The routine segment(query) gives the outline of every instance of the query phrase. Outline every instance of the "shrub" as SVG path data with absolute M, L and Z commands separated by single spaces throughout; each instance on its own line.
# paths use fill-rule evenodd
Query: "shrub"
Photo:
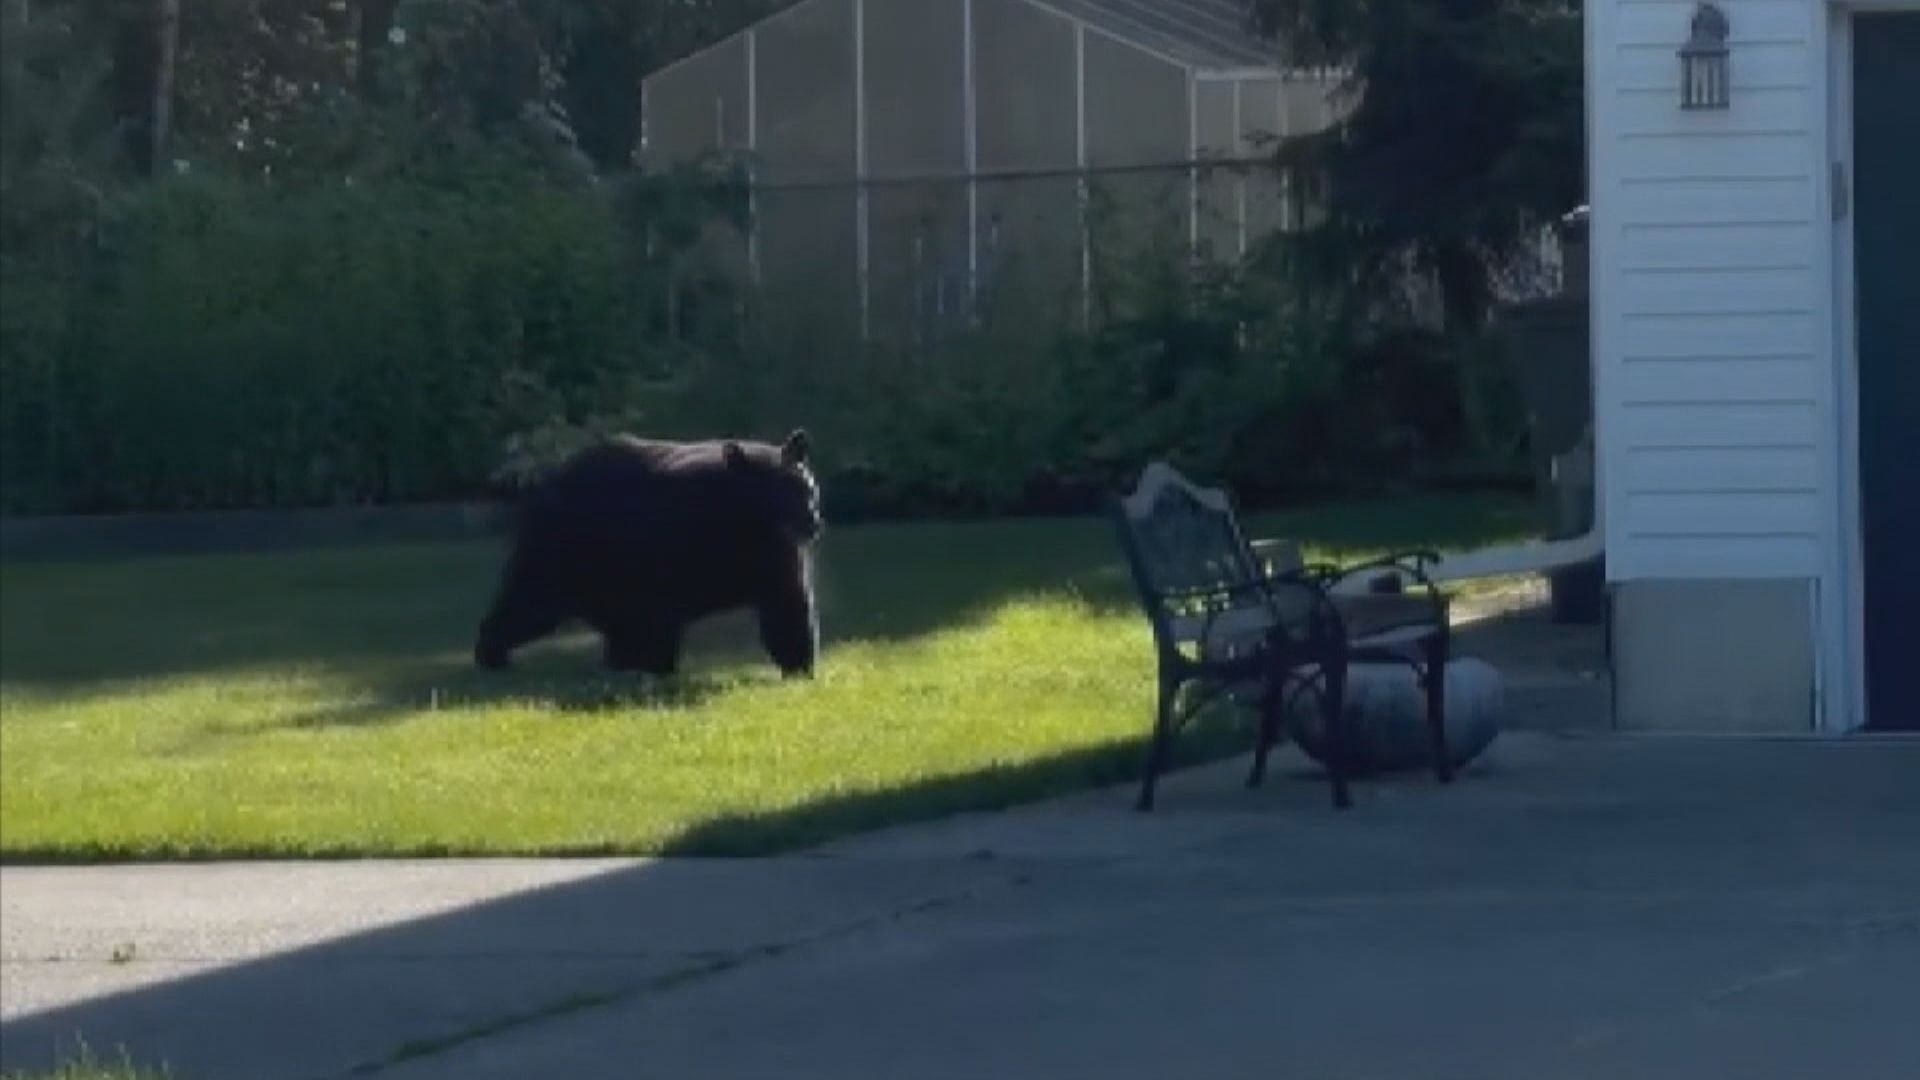
M 599 202 L 530 180 L 451 190 L 402 179 L 282 190 L 182 176 L 143 189 L 114 222 L 94 280 L 68 278 L 18 296 L 9 279 L 0 396 L 6 399 L 7 510 L 186 509 L 420 500 L 472 493 L 484 483 L 503 433 L 592 406 L 610 375 L 634 367 L 647 338 L 628 292 L 633 274 L 621 236 Z M 80 315 L 44 326 L 64 306 Z
M 469 147 L 427 169 L 276 185 L 184 174 L 137 189 L 105 206 L 84 259 L 8 258 L 0 303 L 0 508 L 7 512 L 165 510 L 400 502 L 478 497 L 511 491 L 595 434 L 626 429 L 661 437 L 776 436 L 801 423 L 818 433 L 819 467 L 835 517 L 1086 511 L 1156 456 L 1262 504 L 1402 482 L 1470 458 L 1499 466 L 1518 422 L 1484 349 L 1410 332 L 1358 328 L 1255 265 L 1192 274 L 1177 249 L 1147 250 L 1102 268 L 1101 327 L 1086 334 L 1060 316 L 1073 305 L 1007 278 L 979 325 L 915 348 L 861 346 L 742 316 L 750 300 L 720 278 L 696 278 L 676 256 L 736 209 L 737 188 L 692 174 L 582 187 Z

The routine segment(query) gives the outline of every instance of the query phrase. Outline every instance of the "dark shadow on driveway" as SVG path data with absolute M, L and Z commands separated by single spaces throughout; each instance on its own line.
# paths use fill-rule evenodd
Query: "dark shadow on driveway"
M 1848 972 L 1885 979 L 1920 939 L 1920 743 L 1537 738 L 1447 789 L 1422 778 L 1363 786 L 1354 812 L 1331 812 L 1319 780 L 1276 777 L 1262 793 L 1241 790 L 1238 769 L 1177 775 L 1156 815 L 1129 812 L 1130 785 L 1037 817 L 988 815 L 951 834 L 925 835 L 885 852 L 849 844 L 775 860 L 690 859 L 607 865 L 542 883 L 543 864 L 498 860 L 471 872 L 526 876 L 527 889 L 379 926 L 419 868 L 366 864 L 293 868 L 270 897 L 236 897 L 247 910 L 352 910 L 337 935 L 207 971 L 205 961 L 266 931 L 222 910 L 232 866 L 124 868 L 126 960 L 178 978 L 19 1017 L 0 1026 L 0 1055 L 9 1069 L 42 1065 L 74 1039 L 174 1065 L 181 1080 L 331 1078 L 443 1063 L 456 1076 L 524 1036 L 577 1067 L 490 1066 L 492 1076 L 637 1075 L 768 1075 L 794 1038 L 808 1047 L 806 1075 L 1006 1075 L 1069 1059 L 1103 1075 L 1271 1075 L 1276 1041 L 1306 1075 L 1735 1075 L 1698 1064 L 1742 1049 L 1714 1032 L 1772 1030 L 1774 1012 L 1794 1008 L 1790 1045 L 1831 1054 L 1843 1032 L 1862 1076 L 1896 1076 L 1889 1050 L 1914 1043 L 1889 995 L 1878 1027 L 1852 1012 L 1875 993 L 1909 994 L 1913 984 L 1844 984 Z M 109 971 L 119 940 L 66 937 L 67 958 L 34 969 L 42 979 Z M 1129 747 L 1036 766 L 1033 789 L 1118 772 Z M 136 895 L 143 881 L 173 897 L 193 874 L 202 910 L 165 912 Z M 755 823 L 726 820 L 690 843 L 754 848 Z M 1795 981 L 1817 979 L 1822 994 L 1845 990 L 1847 1013 L 1799 1004 Z M 163 950 L 140 935 L 172 917 L 186 921 Z M 795 810 L 829 826 L 839 810 L 832 801 Z M 81 894 L 68 910 L 112 908 L 115 898 Z M 33 948 L 34 933 L 9 924 L 10 948 Z M 1690 1074 L 1657 1048 L 1695 1053 Z M 1214 1070 L 1230 1050 L 1245 1056 L 1238 1072 Z M 1316 991 L 1275 999 L 1277 983 Z M 1197 1029 L 1209 1037 L 1194 1043 L 1164 1036 Z
M 60 974 L 136 963 L 180 970 L 178 979 L 9 1020 L 0 1027 L 0 1064 L 9 1069 L 47 1066 L 79 1044 L 172 1067 L 178 1080 L 270 1080 L 362 1075 L 519 1026 L 669 990 L 946 903 L 1004 878 L 969 861 L 899 861 L 851 868 L 839 859 L 801 855 L 776 860 L 681 858 L 636 865 L 622 861 L 606 872 L 204 972 L 196 970 L 213 957 L 139 942 L 154 918 L 133 895 L 127 940 L 89 940 L 45 968 Z M 844 835 L 853 823 L 922 821 L 965 811 L 990 811 L 1132 778 L 1138 770 L 1144 740 L 1132 739 L 1050 759 L 944 778 L 906 787 L 818 800 L 777 814 L 719 819 L 692 828 L 668 848 L 708 855 L 752 855 Z M 1248 732 L 1222 716 L 1181 742 L 1175 760 L 1180 767 L 1220 758 L 1244 747 Z M 136 884 L 142 874 L 219 876 L 246 863 L 123 867 Z M 326 889 L 329 870 L 365 879 L 381 862 L 303 863 L 316 875 L 312 889 Z M 228 926 L 216 886 L 204 912 L 209 940 L 247 939 Z M 335 887 L 339 904 L 391 905 L 378 888 L 365 895 Z M 1111 791 L 1115 828 L 1128 826 L 1130 785 Z M 1317 776 L 1271 776 L 1275 790 L 1294 785 L 1324 790 Z M 8 963 L 51 962 L 55 957 L 8 950 Z M 10 873 L 91 872 L 81 868 L 14 867 Z M 287 902 L 329 904 L 294 887 Z M 30 927 L 13 926 L 20 940 L 34 940 Z M 492 866 L 539 865 L 505 858 Z

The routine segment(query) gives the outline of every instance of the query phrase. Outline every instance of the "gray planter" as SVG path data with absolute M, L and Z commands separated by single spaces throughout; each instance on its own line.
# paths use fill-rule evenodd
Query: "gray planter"
M 1431 737 L 1425 710 L 1425 694 L 1413 669 L 1405 664 L 1356 664 L 1349 669 L 1345 713 L 1352 776 L 1432 767 Z M 1472 761 L 1495 740 L 1505 715 L 1504 679 L 1492 665 L 1474 657 L 1453 660 L 1447 667 L 1445 708 L 1448 745 L 1455 768 Z M 1324 716 L 1316 699 L 1303 694 L 1291 701 L 1287 719 L 1289 734 L 1306 755 L 1324 765 L 1328 757 Z

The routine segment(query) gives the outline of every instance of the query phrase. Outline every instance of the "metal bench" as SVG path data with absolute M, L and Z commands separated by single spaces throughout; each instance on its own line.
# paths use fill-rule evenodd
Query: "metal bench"
M 1449 639 L 1444 601 L 1423 570 L 1437 556 L 1415 551 L 1351 566 L 1275 563 L 1258 557 L 1240 528 L 1230 497 L 1225 491 L 1198 487 L 1163 462 L 1146 467 L 1134 492 L 1115 501 L 1113 513 L 1138 595 L 1153 631 L 1158 671 L 1157 706 L 1138 809 L 1152 809 L 1156 783 L 1177 732 L 1224 692 L 1258 706 L 1259 724 L 1249 788 L 1263 782 L 1269 755 L 1296 695 L 1312 694 L 1322 726 L 1315 736 L 1330 778 L 1335 807 L 1349 807 L 1344 697 L 1348 665 L 1358 662 L 1392 662 L 1412 664 L 1423 681 L 1439 779 L 1452 779 L 1444 725 L 1444 681 Z M 1361 575 L 1401 588 L 1408 579 L 1425 587 L 1430 602 L 1397 623 L 1350 636 L 1339 599 Z

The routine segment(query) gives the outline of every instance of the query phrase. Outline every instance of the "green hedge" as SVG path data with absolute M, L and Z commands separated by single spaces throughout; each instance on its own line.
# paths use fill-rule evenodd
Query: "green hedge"
M 598 204 L 562 189 L 508 183 L 459 192 L 400 182 L 288 192 L 182 178 L 148 189 L 124 209 L 87 280 L 37 280 L 32 265 L 7 267 L 4 366 L 0 368 L 7 508 L 76 511 L 306 505 L 432 499 L 477 491 L 496 456 L 502 432 L 590 403 L 609 372 L 631 368 L 641 341 L 623 242 Z
M 0 282 L 0 510 L 21 513 L 311 506 L 471 498 L 491 490 L 510 445 L 549 458 L 587 429 L 618 426 L 675 438 L 732 433 L 773 437 L 800 423 L 817 431 L 827 487 L 841 515 L 1081 510 L 1148 457 L 1164 456 L 1261 500 L 1374 485 L 1486 456 L 1518 423 L 1504 388 L 1472 409 L 1460 350 L 1414 335 L 1364 340 L 1256 275 L 1227 275 L 1195 284 L 1166 269 L 1172 260 L 1144 261 L 1101 304 L 1122 313 L 1093 336 L 1063 330 L 1054 311 L 999 304 L 991 324 L 923 352 L 805 348 L 777 332 L 751 334 L 726 317 L 667 338 L 661 236 L 685 243 L 699 232 L 658 219 L 672 199 L 623 196 L 614 184 L 590 192 L 510 169 L 477 168 L 456 176 L 279 187 L 184 175 L 124 193 L 74 245 L 6 254 Z

